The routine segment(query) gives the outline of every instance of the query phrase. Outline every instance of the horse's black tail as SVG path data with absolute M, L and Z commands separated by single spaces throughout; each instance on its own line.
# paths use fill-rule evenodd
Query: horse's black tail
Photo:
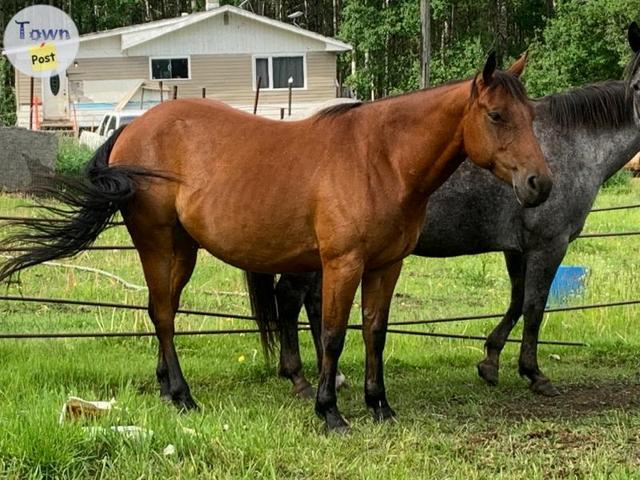
M 275 334 L 278 328 L 278 314 L 276 297 L 275 292 L 275 275 L 271 274 L 264 274 L 249 272 L 245 272 L 245 277 L 252 311 L 260 331 L 261 340 L 265 354 L 268 359 L 273 354 L 274 348 L 277 342 L 277 337 Z
M 47 179 L 45 186 L 35 188 L 33 193 L 55 199 L 58 203 L 45 205 L 38 201 L 41 208 L 56 217 L 37 218 L 12 221 L 10 225 L 19 230 L 0 242 L 1 248 L 25 249 L 24 253 L 11 258 L 0 265 L 0 281 L 23 269 L 48 261 L 75 255 L 90 246 L 108 225 L 114 214 L 132 198 L 136 191 L 136 179 L 140 177 L 163 177 L 163 175 L 139 167 L 125 166 L 108 166 L 109 157 L 114 146 L 124 127 L 121 127 L 113 133 L 97 151 L 87 165 L 84 178 L 74 178 L 55 175 Z

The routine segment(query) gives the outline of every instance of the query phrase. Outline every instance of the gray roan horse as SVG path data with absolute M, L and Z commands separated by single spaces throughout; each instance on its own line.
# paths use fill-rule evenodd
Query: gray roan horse
M 628 97 L 624 82 L 616 81 L 596 84 L 542 98 L 534 102 L 536 117 L 534 127 L 544 154 L 557 180 L 546 203 L 536 208 L 524 208 L 517 203 L 510 188 L 469 162 L 465 162 L 431 198 L 427 211 L 427 220 L 413 254 L 426 257 L 447 257 L 500 251 L 504 253 L 512 288 L 510 305 L 505 315 L 486 340 L 486 358 L 478 364 L 478 373 L 490 386 L 498 383 L 499 357 L 507 339 L 520 316 L 524 314 L 524 330 L 519 362 L 519 372 L 530 380 L 530 387 L 535 393 L 551 396 L 559 392 L 539 368 L 537 357 L 538 335 L 551 283 L 571 241 L 578 236 L 602 184 L 640 150 L 640 141 L 632 110 L 640 110 L 640 75 L 637 71 L 640 64 L 640 30 L 635 23 L 629 29 L 629 42 L 637 56 L 630 65 L 629 84 L 633 89 L 635 109 Z M 319 273 L 299 275 L 283 274 L 276 286 L 273 301 L 277 300 L 281 349 L 279 374 L 293 381 L 293 392 L 301 396 L 310 396 L 313 390 L 303 374 L 298 345 L 297 320 L 300 309 L 304 304 L 311 324 L 318 361 L 322 358 L 319 335 L 321 318 Z M 253 274 L 248 274 L 248 289 L 252 290 Z

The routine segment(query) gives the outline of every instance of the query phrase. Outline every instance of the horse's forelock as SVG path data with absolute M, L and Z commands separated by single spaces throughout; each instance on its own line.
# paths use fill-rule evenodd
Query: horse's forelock
M 519 78 L 507 72 L 501 71 L 495 71 L 492 81 L 489 87 L 489 90 L 493 90 L 499 88 L 503 89 L 507 93 L 515 99 L 522 102 L 528 102 L 528 96 L 525 87 Z
M 503 71 L 495 71 L 492 78 L 492 82 L 487 89 L 490 91 L 500 89 L 515 99 L 521 102 L 528 102 L 528 96 L 525 88 L 519 78 L 510 73 Z M 471 83 L 470 97 L 470 101 L 475 100 L 478 96 L 477 78 L 480 74 L 476 74 Z

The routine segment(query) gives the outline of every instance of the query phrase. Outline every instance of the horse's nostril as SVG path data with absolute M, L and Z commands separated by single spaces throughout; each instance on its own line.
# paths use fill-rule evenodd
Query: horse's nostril
M 634 83 L 632 87 L 634 91 L 639 91 L 640 89 L 640 82 L 635 82 L 637 83 Z
M 539 186 L 538 181 L 538 177 L 535 175 L 530 175 L 527 179 L 527 183 L 530 189 L 534 191 L 537 191 Z

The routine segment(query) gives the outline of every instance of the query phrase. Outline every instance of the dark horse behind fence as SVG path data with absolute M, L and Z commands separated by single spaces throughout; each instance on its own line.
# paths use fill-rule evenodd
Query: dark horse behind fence
M 520 374 L 527 377 L 534 392 L 552 397 L 559 392 L 539 368 L 537 356 L 538 335 L 551 283 L 571 241 L 578 236 L 602 184 L 640 150 L 640 137 L 634 121 L 633 103 L 623 82 L 613 80 L 544 97 L 534 102 L 535 115 L 534 128 L 544 154 L 556 178 L 550 198 L 538 208 L 528 209 L 519 205 L 507 187 L 469 162 L 465 162 L 430 199 L 427 210 L 427 220 L 413 254 L 426 257 L 448 257 L 498 251 L 503 251 L 512 288 L 510 305 L 504 317 L 486 340 L 486 358 L 478 364 L 478 373 L 490 385 L 497 385 L 500 354 L 510 333 L 520 316 L 524 314 L 524 330 L 519 362 Z M 297 322 L 299 311 L 305 305 L 318 355 L 322 355 L 319 336 L 320 312 L 320 273 L 308 273 L 299 275 L 282 275 L 275 289 L 280 316 L 280 374 L 292 381 L 294 393 L 306 396 L 312 389 L 303 374 L 298 345 Z M 636 55 L 630 66 L 629 81 L 635 96 L 636 113 L 640 104 L 640 30 L 634 22 L 629 29 L 629 41 Z
M 28 244 L 33 251 L 7 261 L 0 268 L 0 280 L 21 269 L 48 260 L 78 253 L 92 242 L 116 212 L 120 211 L 140 257 L 149 291 L 149 312 L 159 340 L 157 375 L 162 396 L 187 409 L 196 407 L 180 367 L 174 343 L 174 319 L 181 293 L 194 268 L 199 245 L 220 259 L 241 269 L 261 273 L 266 294 L 272 293 L 274 272 L 323 271 L 323 362 L 315 410 L 331 429 L 344 429 L 348 426 L 336 407 L 335 378 L 353 298 L 361 279 L 367 364 L 366 401 L 377 419 L 393 417 L 394 413 L 386 399 L 382 370 L 382 358 L 389 307 L 402 259 L 413 250 L 424 221 L 427 199 L 467 157 L 513 186 L 516 196 L 525 204 L 536 205 L 547 199 L 551 186 L 550 174 L 532 128 L 532 109 L 518 76 L 525 60 L 516 61 L 510 73 L 495 70 L 495 55 L 490 55 L 480 76 L 370 104 L 332 108 L 299 122 L 277 122 L 242 113 L 216 101 L 180 100 L 163 103 L 112 136 L 91 161 L 85 182 L 64 182 L 64 189 L 50 189 L 69 209 L 52 208 L 72 221 L 67 224 L 43 220 L 23 221 L 24 231 L 8 239 L 9 244 Z M 274 310 L 258 318 L 265 330 L 273 324 Z

